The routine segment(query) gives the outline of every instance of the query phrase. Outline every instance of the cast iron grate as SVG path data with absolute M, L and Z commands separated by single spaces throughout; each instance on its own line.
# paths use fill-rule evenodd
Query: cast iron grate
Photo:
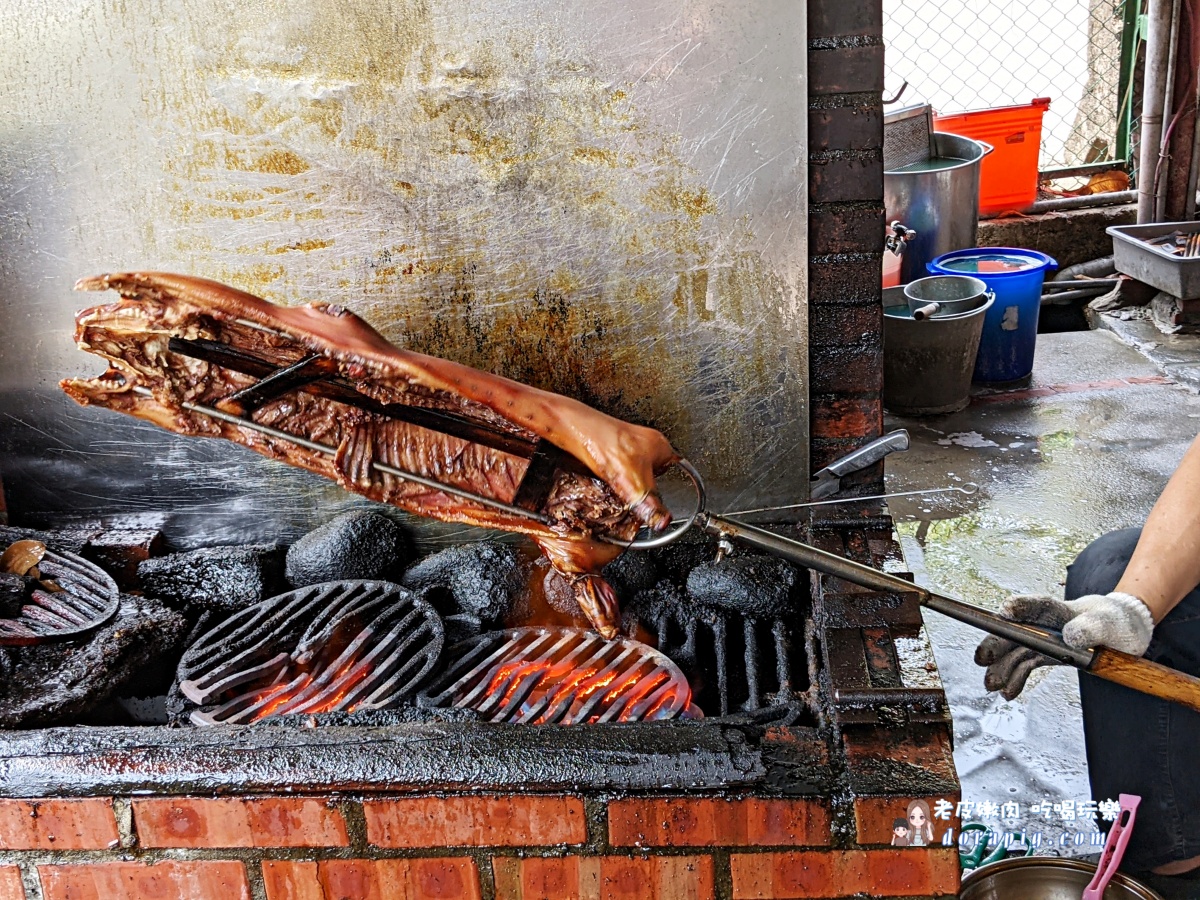
M 803 636 L 797 637 L 787 617 L 757 618 L 714 609 L 699 609 L 686 616 L 687 610 L 666 606 L 654 615 L 644 615 L 643 623 L 654 636 L 658 649 L 680 663 L 690 674 L 696 689 L 695 702 L 710 716 L 750 713 L 781 705 L 806 705 L 805 693 L 811 688 Z
M 274 716 L 393 708 L 407 702 L 436 665 L 445 640 L 441 619 L 427 602 L 400 586 L 386 582 L 348 581 L 318 584 L 272 598 L 237 613 L 194 643 L 179 662 L 179 689 L 186 698 L 204 708 L 191 711 L 191 721 L 198 725 L 245 724 Z
M 691 703 L 691 690 L 683 673 L 667 656 L 639 642 L 624 639 L 606 640 L 594 632 L 565 628 L 526 627 L 484 634 L 455 646 L 456 658 L 436 683 L 418 697 L 423 706 L 473 708 L 487 721 L 529 724 L 571 724 L 663 720 L 701 715 Z
M 72 639 L 88 634 L 105 624 L 115 616 L 120 606 L 119 592 L 113 579 L 98 567 L 75 555 L 46 548 L 36 566 L 44 582 L 55 584 L 61 591 L 34 589 L 16 618 L 0 618 L 0 646 L 25 646 Z

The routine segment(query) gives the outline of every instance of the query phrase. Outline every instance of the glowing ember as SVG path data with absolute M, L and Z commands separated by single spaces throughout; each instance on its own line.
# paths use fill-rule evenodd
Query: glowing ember
M 475 709 L 492 721 L 532 724 L 567 724 L 664 720 L 701 715 L 691 703 L 691 691 L 685 677 L 669 658 L 648 646 L 629 640 L 605 640 L 595 633 L 576 629 L 531 627 L 485 634 L 458 648 L 462 653 L 441 680 L 418 698 L 423 705 L 439 707 L 453 706 Z

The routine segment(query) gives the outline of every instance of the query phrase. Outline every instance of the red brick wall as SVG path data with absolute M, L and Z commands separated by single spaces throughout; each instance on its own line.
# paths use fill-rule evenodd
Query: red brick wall
M 25 884 L 38 885 L 45 900 L 228 900 L 383 900 L 581 898 L 684 900 L 707 898 L 841 898 L 865 891 L 876 897 L 952 897 L 959 882 L 954 848 L 892 848 L 885 846 L 833 847 L 831 807 L 825 799 L 657 797 L 602 800 L 577 796 L 506 796 L 162 798 L 0 800 L 0 900 L 26 900 Z

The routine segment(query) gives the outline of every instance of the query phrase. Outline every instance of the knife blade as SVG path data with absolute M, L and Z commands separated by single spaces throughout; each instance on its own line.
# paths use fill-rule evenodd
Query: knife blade
M 818 471 L 810 483 L 810 499 L 815 500 L 823 499 L 837 493 L 841 488 L 841 480 L 844 476 L 860 470 L 884 458 L 892 452 L 908 450 L 910 443 L 910 438 L 907 430 L 899 429 L 872 441 L 864 446 L 839 459 Z

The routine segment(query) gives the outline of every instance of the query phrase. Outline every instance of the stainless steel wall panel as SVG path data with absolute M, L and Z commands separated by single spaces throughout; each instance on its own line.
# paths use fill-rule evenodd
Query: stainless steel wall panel
M 97 362 L 73 348 L 73 312 L 88 301 L 69 290 L 77 276 L 131 268 L 176 270 L 217 278 L 281 303 L 333 300 L 355 310 L 399 345 L 448 357 L 578 397 L 618 415 L 659 427 L 711 478 L 715 508 L 801 500 L 808 468 L 805 4 L 796 0 L 473 0 L 262 0 L 253 4 L 203 0 L 1 1 L 0 79 L 0 466 L 16 517 L 38 510 L 166 510 L 171 538 L 182 544 L 249 536 L 286 538 L 353 500 L 339 489 L 226 444 L 177 438 L 105 411 L 78 409 L 56 391 L 58 378 L 95 371 Z

